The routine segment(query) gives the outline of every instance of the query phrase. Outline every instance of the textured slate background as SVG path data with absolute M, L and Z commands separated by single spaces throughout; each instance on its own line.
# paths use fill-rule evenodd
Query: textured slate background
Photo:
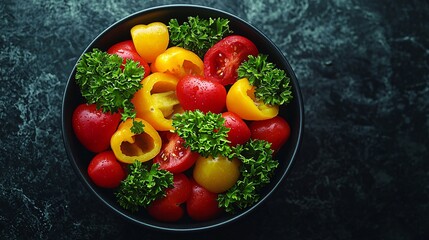
M 7 0 L 0 3 L 0 151 L 0 235 L 2 239 L 127 239 L 131 236 L 141 239 L 294 239 L 428 239 L 429 219 L 429 22 L 429 5 L 427 1 L 318 0 L 224 1 L 116 1 L 112 0 L 88 1 L 39 1 Z M 278 45 L 290 62 L 299 80 L 304 98 L 306 119 L 304 140 L 301 153 L 290 176 L 268 201 L 252 215 L 226 228 L 192 235 L 177 235 L 154 232 L 131 224 L 110 212 L 87 191 L 75 175 L 67 158 L 62 141 L 60 116 L 62 96 L 68 76 L 82 51 L 106 27 L 130 14 L 148 7 L 169 3 L 195 3 L 214 7 L 237 14 L 267 34 Z

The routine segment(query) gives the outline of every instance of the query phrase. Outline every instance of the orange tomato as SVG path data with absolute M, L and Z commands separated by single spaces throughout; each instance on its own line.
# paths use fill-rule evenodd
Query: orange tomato
M 220 193 L 225 191 L 232 187 L 237 181 L 240 175 L 239 167 L 241 163 L 238 159 L 234 159 L 230 160 L 225 157 L 221 156 L 215 157 L 204 157 L 200 156 L 197 160 L 194 167 L 193 173 L 193 177 L 196 182 L 200 185 L 205 188 L 209 191 L 213 193 Z

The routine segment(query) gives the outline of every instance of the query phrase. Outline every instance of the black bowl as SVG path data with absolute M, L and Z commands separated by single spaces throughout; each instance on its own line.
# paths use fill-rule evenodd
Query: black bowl
M 291 135 L 288 141 L 277 154 L 276 158 L 280 163 L 269 185 L 262 190 L 260 201 L 251 207 L 233 215 L 225 214 L 214 220 L 203 222 L 196 222 L 186 218 L 176 223 L 165 223 L 157 221 L 144 212 L 132 213 L 121 208 L 117 203 L 112 191 L 99 188 L 92 183 L 87 173 L 87 167 L 93 154 L 84 149 L 75 136 L 73 131 L 71 121 L 73 111 L 79 104 L 85 102 L 75 81 L 76 66 L 73 70 L 68 80 L 63 98 L 62 115 L 62 128 L 65 147 L 72 166 L 79 177 L 93 194 L 110 209 L 134 223 L 159 230 L 174 231 L 192 231 L 209 229 L 221 226 L 244 217 L 261 204 L 278 186 L 290 171 L 293 163 L 297 156 L 303 132 L 303 103 L 297 79 L 290 65 L 281 52 L 270 39 L 257 29 L 236 16 L 226 12 L 211 8 L 192 5 L 168 5 L 143 10 L 127 17 L 115 23 L 104 31 L 85 49 L 84 53 L 96 48 L 106 50 L 115 43 L 131 38 L 129 31 L 136 24 L 148 24 L 155 21 L 167 23 L 172 18 L 176 18 L 180 21 L 186 21 L 188 16 L 200 16 L 201 18 L 216 17 L 226 18 L 230 20 L 230 26 L 234 33 L 245 36 L 253 41 L 258 48 L 260 53 L 268 54 L 270 61 L 274 62 L 278 67 L 284 69 L 290 78 L 293 92 L 293 101 L 280 108 L 280 115 L 287 120 L 291 128 Z

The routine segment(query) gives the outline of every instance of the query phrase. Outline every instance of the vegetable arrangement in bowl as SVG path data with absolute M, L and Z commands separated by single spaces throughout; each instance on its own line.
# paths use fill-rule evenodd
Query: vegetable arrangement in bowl
M 217 18 L 202 19 L 197 16 L 190 16 L 186 22 L 179 24 L 177 19 L 171 19 L 167 25 L 161 22 L 134 25 L 130 30 L 130 39 L 116 43 L 106 51 L 94 48 L 79 60 L 75 79 L 86 102 L 81 104 L 75 109 L 72 117 L 73 129 L 81 144 L 94 154 L 88 165 L 88 175 L 96 186 L 103 188 L 112 188 L 119 204 L 125 209 L 133 212 L 145 209 L 154 218 L 161 221 L 177 221 L 185 215 L 199 222 L 215 218 L 222 212 L 232 213 L 251 206 L 258 201 L 260 189 L 270 182 L 270 178 L 278 165 L 275 154 L 289 138 L 290 127 L 287 121 L 278 115 L 280 105 L 287 104 L 292 98 L 290 80 L 285 71 L 278 68 L 268 60 L 268 56 L 258 52 L 257 46 L 248 38 L 235 34 L 229 29 L 229 19 Z
M 111 209 L 134 222 L 158 229 L 180 231 L 199 230 L 219 226 L 237 219 L 248 213 L 266 199 L 279 184 L 289 170 L 299 146 L 302 132 L 302 101 L 296 79 L 291 68 L 279 50 L 261 33 L 235 16 L 209 8 L 187 5 L 173 5 L 145 10 L 130 16 L 114 24 L 96 38 L 83 53 L 70 76 L 63 99 L 63 133 L 66 150 L 77 173 L 89 189 Z

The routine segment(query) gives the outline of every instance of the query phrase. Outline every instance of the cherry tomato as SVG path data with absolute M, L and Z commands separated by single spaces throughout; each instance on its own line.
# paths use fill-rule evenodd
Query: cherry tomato
M 249 126 L 251 133 L 251 139 L 258 139 L 265 140 L 271 143 L 271 147 L 276 153 L 288 139 L 290 136 L 290 127 L 286 120 L 279 116 L 270 119 L 258 121 L 254 121 L 249 124 Z
M 97 110 L 96 105 L 94 104 L 81 104 L 74 110 L 72 118 L 72 126 L 75 134 L 78 139 L 83 146 L 90 151 L 95 152 L 101 152 L 108 149 L 110 146 L 110 139 L 115 132 L 121 120 L 121 116 L 120 113 L 103 113 L 101 109 Z
M 165 144 L 163 146 L 160 153 L 154 158 L 154 163 L 160 163 L 160 169 L 164 169 L 169 171 L 173 173 L 179 173 L 184 171 L 188 169 L 193 166 L 199 155 L 199 154 L 195 152 L 191 152 L 190 148 L 184 148 L 184 140 L 180 136 L 175 133 L 167 132 L 166 137 L 168 142 Z
M 225 121 L 224 125 L 229 128 L 230 128 L 227 139 L 228 140 L 230 141 L 230 146 L 235 146 L 238 144 L 243 144 L 249 140 L 251 135 L 250 130 L 246 123 L 236 114 L 232 112 L 225 112 L 221 114 Z
M 125 64 L 127 59 L 130 59 L 139 63 L 140 66 L 144 67 L 145 71 L 144 77 L 148 76 L 150 74 L 151 70 L 147 62 L 138 54 L 136 49 L 132 40 L 127 40 L 115 44 L 110 47 L 107 51 L 107 53 L 111 54 L 115 54 L 123 58 L 123 64 Z M 123 66 L 120 67 L 123 69 Z
M 241 63 L 248 59 L 248 55 L 258 55 L 258 50 L 254 43 L 245 37 L 237 35 L 232 35 L 224 38 L 210 48 L 204 56 L 204 74 L 207 79 L 221 83 L 223 85 L 233 84 L 237 79 L 237 70 Z
M 209 191 L 196 183 L 195 181 L 191 180 L 192 187 L 191 194 L 186 204 L 187 212 L 190 217 L 195 220 L 200 221 L 204 221 L 212 219 L 218 216 L 222 211 L 218 205 L 217 198 L 218 194 Z
M 228 159 L 222 156 L 214 157 L 204 157 L 200 156 L 197 160 L 194 167 L 193 172 L 193 177 L 196 182 L 203 187 L 209 191 L 215 193 L 220 193 L 225 191 L 232 187 L 237 181 L 240 175 L 240 170 L 239 170 L 241 162 L 237 159 Z
M 204 112 L 221 113 L 224 109 L 226 105 L 226 90 L 224 86 L 216 82 L 211 81 L 204 78 L 200 76 L 192 75 L 188 75 L 180 79 L 176 87 L 176 94 L 179 101 L 184 110 L 194 110 L 198 109 Z
M 122 41 L 115 44 L 110 47 L 107 52 L 110 54 L 114 54 L 118 52 L 125 52 L 129 51 L 133 52 L 137 52 L 133 42 L 132 40 L 124 40 L 126 41 Z
M 173 183 L 174 187 L 166 190 L 166 196 L 163 198 L 155 200 L 152 204 L 149 205 L 147 209 L 149 214 L 158 220 L 168 222 L 173 222 L 179 220 L 184 214 L 184 210 L 181 205 L 189 199 L 191 192 L 192 185 L 188 178 L 183 174 L 175 174 L 173 178 Z
M 118 162 L 113 152 L 109 150 L 110 151 L 106 151 L 96 154 L 91 160 L 87 170 L 88 174 L 91 179 L 97 186 L 105 188 L 114 188 L 119 186 L 122 180 L 124 180 L 126 176 L 126 172 L 122 165 Z

